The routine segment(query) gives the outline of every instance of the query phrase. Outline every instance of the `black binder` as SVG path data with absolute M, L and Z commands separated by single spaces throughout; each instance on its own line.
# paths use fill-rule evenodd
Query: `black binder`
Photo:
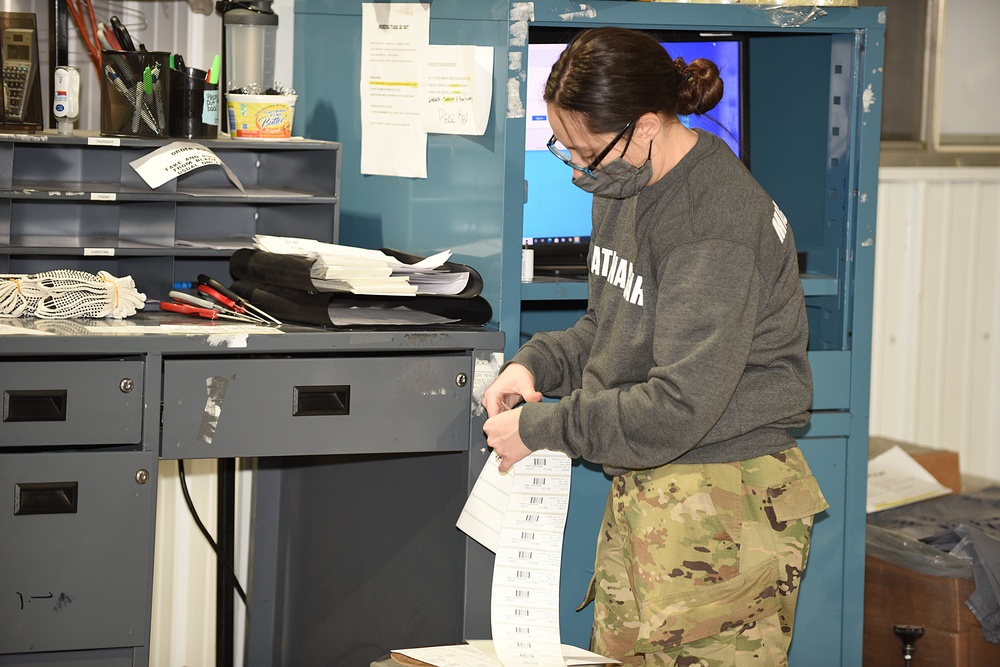
M 365 308 L 387 310 L 402 307 L 454 320 L 461 324 L 482 326 L 492 319 L 492 307 L 480 294 L 483 284 L 481 275 L 469 266 L 451 262 L 441 265 L 446 270 L 469 273 L 469 279 L 465 289 L 458 295 L 419 294 L 408 296 L 361 295 L 342 292 L 319 292 L 314 289 L 310 273 L 313 262 L 309 257 L 276 253 L 255 249 L 239 249 L 230 258 L 230 272 L 236 280 L 230 287 L 236 293 L 280 320 L 325 326 L 335 326 L 330 317 L 330 308 Z M 383 252 L 411 265 L 424 258 L 398 250 L 382 248 Z

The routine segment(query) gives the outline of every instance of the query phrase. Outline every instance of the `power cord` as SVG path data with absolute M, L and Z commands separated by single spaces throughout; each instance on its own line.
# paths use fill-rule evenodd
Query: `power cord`
M 187 507 L 200 531 L 207 541 L 215 553 L 218 560 L 225 568 L 231 576 L 236 591 L 246 606 L 247 598 L 231 563 L 224 557 L 215 541 L 201 520 L 193 503 L 187 487 L 183 460 L 178 459 L 178 467 L 180 483 Z

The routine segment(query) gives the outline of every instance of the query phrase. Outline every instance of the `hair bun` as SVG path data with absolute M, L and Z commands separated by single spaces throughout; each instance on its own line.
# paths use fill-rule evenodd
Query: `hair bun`
M 700 58 L 686 64 L 682 58 L 676 58 L 674 62 L 677 66 L 682 78 L 682 83 L 678 98 L 678 113 L 684 115 L 695 113 L 702 114 L 712 110 L 722 98 L 724 86 L 717 65 L 711 60 Z

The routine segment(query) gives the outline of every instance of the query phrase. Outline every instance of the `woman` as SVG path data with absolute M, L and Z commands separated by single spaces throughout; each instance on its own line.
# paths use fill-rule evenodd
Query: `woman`
M 789 430 L 807 424 L 813 383 L 806 355 L 808 328 L 794 239 L 782 213 L 724 142 L 710 134 L 683 127 L 677 115 L 709 112 L 721 98 L 722 85 L 716 65 L 708 60 L 674 61 L 654 38 L 638 31 L 599 27 L 577 35 L 552 68 L 544 93 L 553 133 L 549 148 L 572 169 L 573 183 L 594 194 L 588 310 L 569 330 L 535 334 L 503 369 L 483 397 L 489 417 L 484 430 L 504 473 L 533 450 L 550 449 L 601 464 L 613 478 L 599 538 L 594 577 L 588 598 L 595 602 L 592 650 L 630 665 L 787 665 L 798 586 L 806 562 L 813 515 L 828 507 Z M 561 400 L 541 403 L 542 394 Z

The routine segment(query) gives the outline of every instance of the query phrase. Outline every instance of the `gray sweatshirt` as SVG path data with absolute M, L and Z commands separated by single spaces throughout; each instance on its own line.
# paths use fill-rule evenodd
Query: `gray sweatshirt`
M 568 330 L 536 333 L 511 360 L 525 365 L 533 374 L 537 391 L 561 400 L 526 404 L 520 414 L 518 431 L 529 450 L 550 449 L 603 465 L 608 473 L 657 467 L 667 463 L 733 462 L 781 450 L 795 444 L 787 429 L 807 424 L 812 394 L 811 373 L 806 354 L 808 327 L 793 235 L 781 211 L 729 148 L 712 134 L 701 132 L 695 147 L 662 179 L 627 199 L 594 198 L 587 313 Z

